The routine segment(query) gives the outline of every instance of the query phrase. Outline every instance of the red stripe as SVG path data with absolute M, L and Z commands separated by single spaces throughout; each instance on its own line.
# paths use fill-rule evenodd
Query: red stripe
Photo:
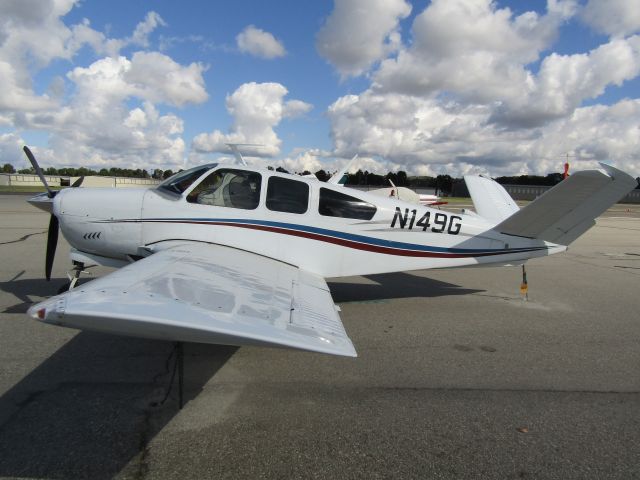
M 504 252 L 489 252 L 472 254 L 446 253 L 429 252 L 403 249 L 403 250 L 357 242 L 313 233 L 274 227 L 246 224 L 242 224 L 231 222 L 215 222 L 215 225 L 219 225 L 251 229 L 271 232 L 316 240 L 339 245 L 354 249 L 399 256 L 414 257 L 449 258 L 463 258 L 500 255 L 507 254 Z M 211 226 L 212 222 L 201 222 L 184 220 L 179 223 L 200 224 L 207 224 Z

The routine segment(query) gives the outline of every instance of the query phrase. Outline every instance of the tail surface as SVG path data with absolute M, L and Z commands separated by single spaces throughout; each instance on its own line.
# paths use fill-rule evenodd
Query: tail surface
M 502 185 L 490 178 L 487 177 L 481 176 L 465 176 L 464 179 L 475 208 L 476 213 L 487 220 L 495 224 L 499 223 L 513 215 L 519 208 Z
M 542 240 L 563 245 L 570 244 L 595 224 L 595 219 L 629 192 L 637 186 L 637 181 L 626 173 L 611 166 L 600 163 L 603 170 L 590 170 L 577 172 L 549 190 L 532 202 L 497 225 L 494 229 L 505 234 Z

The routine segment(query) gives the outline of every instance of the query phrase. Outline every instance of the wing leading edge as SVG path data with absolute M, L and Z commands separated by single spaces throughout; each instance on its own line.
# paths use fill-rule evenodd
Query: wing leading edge
M 29 310 L 30 315 L 47 323 L 124 335 L 179 341 L 236 345 L 252 345 L 285 347 L 345 356 L 356 356 L 355 350 L 345 331 L 325 281 L 320 277 L 283 263 L 245 251 L 209 244 L 185 243 L 162 251 L 68 292 L 32 306 Z

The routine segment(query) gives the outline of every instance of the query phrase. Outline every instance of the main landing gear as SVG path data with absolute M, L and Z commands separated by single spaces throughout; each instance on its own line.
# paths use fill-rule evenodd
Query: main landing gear
M 68 274 L 69 282 L 65 283 L 59 288 L 58 293 L 59 294 L 63 293 L 74 288 L 81 274 L 86 271 L 84 267 L 84 263 L 80 262 L 74 261 L 72 270 Z

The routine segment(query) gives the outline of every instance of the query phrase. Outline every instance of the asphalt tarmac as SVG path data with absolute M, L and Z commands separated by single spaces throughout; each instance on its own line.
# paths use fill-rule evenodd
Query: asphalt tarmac
M 61 237 L 51 283 L 43 279 L 47 216 L 26 203 L 26 196 L 0 194 L 0 477 L 61 478 L 369 478 L 640 478 L 640 206 L 617 205 L 566 253 L 528 262 L 529 302 L 520 298 L 520 268 L 484 268 L 400 273 L 329 281 L 334 299 L 342 308 L 341 318 L 360 356 L 354 359 L 275 349 L 185 344 L 185 407 L 179 411 L 176 378 L 170 390 L 175 360 L 173 344 L 85 332 L 40 324 L 23 314 L 31 303 L 55 294 L 66 278 L 68 245 Z

